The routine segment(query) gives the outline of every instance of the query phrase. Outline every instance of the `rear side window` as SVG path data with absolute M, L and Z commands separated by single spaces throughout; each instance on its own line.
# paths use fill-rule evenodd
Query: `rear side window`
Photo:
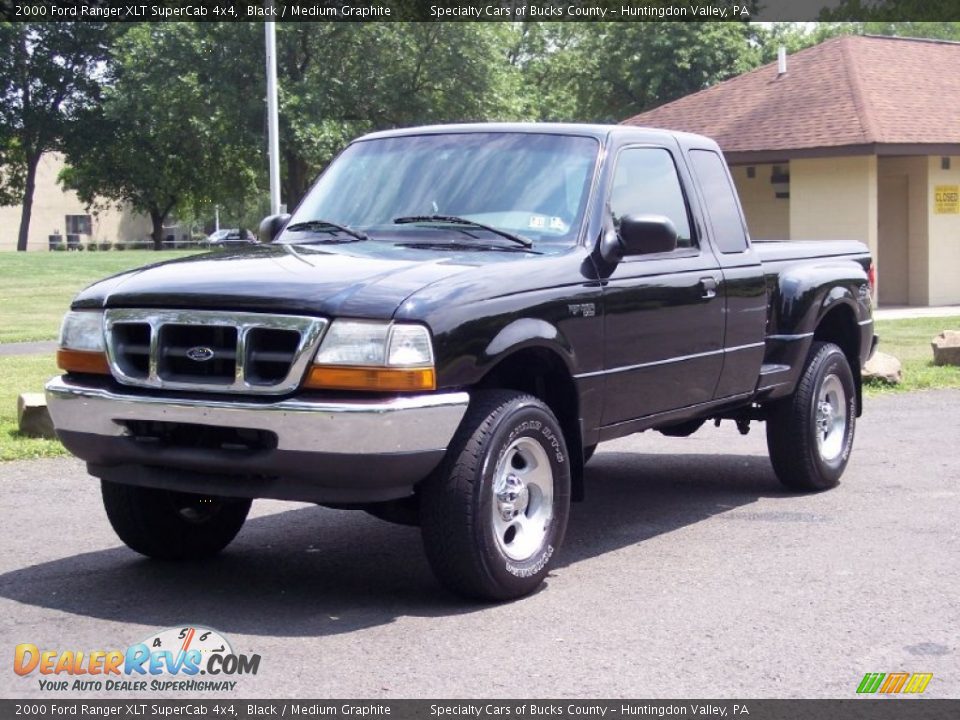
M 710 218 L 717 247 L 723 254 L 744 252 L 748 247 L 747 238 L 735 193 L 730 181 L 726 166 L 719 154 L 704 150 L 691 150 L 690 157 L 706 199 L 707 211 Z
M 654 214 L 666 216 L 673 221 L 678 233 L 678 248 L 687 248 L 693 246 L 688 210 L 672 156 L 667 150 L 658 148 L 629 148 L 622 151 L 619 156 L 610 199 L 610 207 L 615 225 L 619 227 L 619 218 L 629 214 Z

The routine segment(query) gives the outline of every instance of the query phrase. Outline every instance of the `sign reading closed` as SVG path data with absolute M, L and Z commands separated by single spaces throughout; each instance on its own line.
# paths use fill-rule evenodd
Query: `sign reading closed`
M 937 214 L 960 214 L 960 186 L 956 185 L 937 185 L 934 189 L 934 212 Z

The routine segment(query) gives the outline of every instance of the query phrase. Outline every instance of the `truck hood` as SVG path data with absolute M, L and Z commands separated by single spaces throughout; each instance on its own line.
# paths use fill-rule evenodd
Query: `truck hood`
M 81 293 L 73 303 L 73 308 L 142 308 L 147 307 L 238 310 L 389 319 L 404 300 L 413 293 L 437 281 L 453 276 L 492 258 L 458 258 L 445 253 L 399 248 L 381 243 L 369 243 L 380 247 L 311 246 L 269 245 L 222 251 L 164 262 L 124 273 L 94 284 Z M 509 256 L 501 259 L 518 259 L 514 253 L 486 253 Z

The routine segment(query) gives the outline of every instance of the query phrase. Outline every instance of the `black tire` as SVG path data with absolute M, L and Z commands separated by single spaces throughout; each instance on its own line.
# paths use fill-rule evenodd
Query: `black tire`
M 794 394 L 776 405 L 767 421 L 767 440 L 770 457 L 777 477 L 788 488 L 799 491 L 822 491 L 836 486 L 848 463 L 854 439 L 857 407 L 855 380 L 847 359 L 839 347 L 832 343 L 814 342 Z M 839 407 L 844 409 L 843 426 L 838 425 Z M 822 401 L 832 406 L 830 411 L 820 411 Z
M 584 457 L 583 462 L 585 466 L 592 458 L 597 450 L 598 444 L 594 444 L 588 446 L 584 448 Z
M 109 521 L 119 538 L 129 547 L 139 553 L 152 558 L 166 560 L 197 560 L 215 555 L 228 545 L 241 529 L 251 505 L 252 500 L 214 497 L 102 481 L 101 486 L 103 501 Z
M 427 557 L 439 580 L 452 591 L 469 598 L 500 601 L 521 597 L 534 591 L 548 574 L 552 558 L 562 542 L 569 513 L 571 478 L 570 463 L 561 428 L 550 409 L 535 397 L 512 391 L 477 391 L 440 467 L 425 481 L 421 494 L 421 530 Z M 548 481 L 552 488 L 552 502 L 546 501 Z M 548 469 L 553 481 L 540 474 Z M 509 526 L 501 533 L 497 526 Z M 533 547 L 528 556 L 522 552 Z

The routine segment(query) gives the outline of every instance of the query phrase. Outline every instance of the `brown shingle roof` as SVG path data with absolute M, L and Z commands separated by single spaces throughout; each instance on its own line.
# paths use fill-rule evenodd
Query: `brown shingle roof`
M 960 144 L 960 43 L 866 36 L 843 36 L 788 56 L 787 73 L 779 78 L 775 62 L 628 119 L 623 123 L 700 133 L 714 138 L 726 152 L 757 152 L 873 144 Z

